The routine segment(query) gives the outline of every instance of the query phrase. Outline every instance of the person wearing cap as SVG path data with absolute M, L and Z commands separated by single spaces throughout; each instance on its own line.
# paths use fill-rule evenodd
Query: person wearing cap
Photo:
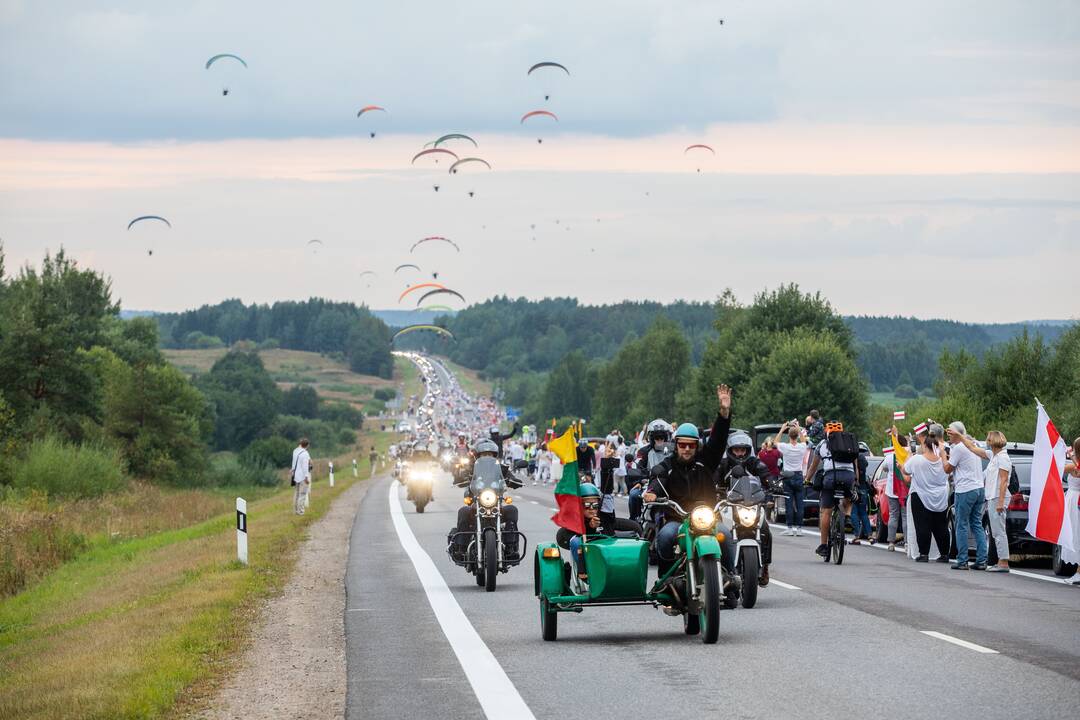
M 912 513 L 918 551 L 915 562 L 928 562 L 932 536 L 939 553 L 936 562 L 948 563 L 949 538 L 947 514 L 948 506 L 948 477 L 943 465 L 944 452 L 942 448 L 944 429 L 936 423 L 929 426 L 927 434 L 922 434 L 922 447 L 920 452 L 909 457 L 903 468 L 904 479 L 910 486 L 908 505 Z
M 974 534 L 976 549 L 975 563 L 969 567 L 975 570 L 985 570 L 988 548 L 986 535 L 982 526 L 982 517 L 986 498 L 982 466 L 979 456 L 970 450 L 962 440 L 966 435 L 966 428 L 961 421 L 952 421 L 947 429 L 951 445 L 948 457 L 942 459 L 944 471 L 953 475 L 955 527 L 957 554 L 956 562 L 952 565 L 953 569 L 968 570 L 968 531 Z

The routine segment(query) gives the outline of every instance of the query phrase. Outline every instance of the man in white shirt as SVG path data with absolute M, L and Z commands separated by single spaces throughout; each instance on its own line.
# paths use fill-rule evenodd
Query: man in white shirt
M 291 477 L 294 488 L 294 512 L 298 515 L 304 515 L 307 503 L 307 496 L 310 491 L 311 479 L 311 459 L 308 450 L 309 442 L 307 438 L 302 438 L 293 452 L 291 470 Z
M 950 567 L 960 570 L 968 570 L 968 531 L 973 532 L 976 543 L 976 560 L 970 569 L 985 570 L 988 550 L 987 539 L 982 526 L 982 516 L 985 505 L 985 488 L 981 461 L 961 440 L 967 434 L 963 422 L 955 421 L 949 424 L 948 433 L 951 444 L 949 458 L 943 461 L 945 471 L 952 474 L 953 479 L 956 546 L 958 550 L 956 562 Z

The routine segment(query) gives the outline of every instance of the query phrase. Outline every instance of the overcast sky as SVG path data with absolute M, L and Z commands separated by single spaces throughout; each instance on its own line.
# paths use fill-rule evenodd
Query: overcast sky
M 1071 2 L 655 2 L 600 0 L 514 6 L 492 0 L 277 3 L 0 1 L 0 232 L 11 269 L 62 245 L 84 263 L 109 273 L 125 308 L 175 310 L 232 297 L 261 302 L 321 295 L 390 309 L 414 275 L 392 273 L 396 265 L 412 261 L 475 301 L 493 295 L 573 295 L 588 303 L 633 299 L 711 299 L 728 286 L 742 298 L 790 280 L 826 294 L 840 311 L 988 321 L 1080 317 L 1080 4 Z M 447 175 L 447 162 L 409 165 L 414 152 L 445 132 L 469 132 L 481 146 L 450 146 L 488 160 L 493 167 Z M 143 223 L 125 231 L 129 219 L 142 214 L 166 215 L 174 228 Z M 446 235 L 462 248 L 431 244 L 408 250 L 425 235 Z M 243 56 L 249 68 L 226 59 L 205 70 L 206 58 L 225 51 Z M 544 60 L 561 61 L 572 75 L 548 68 L 526 76 L 529 65 Z M 519 124 L 521 114 L 540 107 L 559 115 Z M 697 142 L 711 144 L 717 155 L 682 149 Z M 389 112 L 355 115 L 366 104 L 382 104 Z

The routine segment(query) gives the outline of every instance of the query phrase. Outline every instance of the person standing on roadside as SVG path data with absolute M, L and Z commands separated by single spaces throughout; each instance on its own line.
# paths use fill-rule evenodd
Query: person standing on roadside
M 906 453 L 906 448 L 900 444 L 897 428 L 893 426 L 891 430 L 890 439 L 893 445 L 886 449 L 885 463 L 887 468 L 884 485 L 884 494 L 888 507 L 888 518 L 887 551 L 895 551 L 897 543 L 896 539 L 898 527 L 903 537 L 902 546 L 906 545 L 908 536 L 907 511 L 908 485 L 898 464 L 896 452 Z
M 308 450 L 309 442 L 307 438 L 302 438 L 293 452 L 291 470 L 291 481 L 294 487 L 294 511 L 296 515 L 304 515 L 311 484 L 311 458 Z
M 987 449 L 978 447 L 970 436 L 961 435 L 959 439 L 968 450 L 978 457 L 989 460 L 984 472 L 985 509 L 989 517 L 990 531 L 993 538 L 998 556 L 998 564 L 987 568 L 989 572 L 1009 572 L 1009 549 L 1006 528 L 1006 519 L 1008 492 L 1008 485 L 1012 468 L 1011 461 L 1005 448 L 1007 442 L 1004 434 L 998 431 L 991 431 L 986 438 Z
M 868 459 L 870 449 L 861 447 L 856 464 L 856 486 L 858 490 L 858 498 L 852 504 L 851 522 L 853 529 L 853 538 L 850 543 L 857 546 L 864 540 L 872 544 L 871 529 L 868 511 L 868 499 L 872 488 L 867 477 L 869 464 Z
M 1080 436 L 1073 441 L 1071 451 L 1072 457 L 1067 459 L 1064 469 L 1064 474 L 1067 479 L 1067 491 L 1065 495 L 1065 510 L 1069 517 L 1071 522 L 1073 545 L 1073 550 L 1061 547 L 1061 558 L 1063 562 L 1075 564 L 1079 570 L 1065 582 L 1075 585 L 1080 585 L 1080 508 L 1078 504 L 1080 500 Z
M 946 472 L 953 474 L 955 525 L 955 538 L 957 550 L 957 558 L 951 569 L 964 570 L 969 569 L 968 558 L 968 531 L 974 534 L 976 545 L 976 560 L 970 569 L 985 570 L 988 549 L 987 540 L 981 521 L 986 499 L 982 467 L 978 456 L 966 447 L 962 440 L 966 433 L 966 428 L 962 422 L 953 420 L 948 429 L 951 445 L 948 458 L 943 458 L 943 466 Z
M 369 460 L 371 467 L 371 475 L 374 475 L 376 470 L 376 466 L 379 457 L 377 452 L 374 446 L 371 446 L 369 453 Z
M 942 448 L 944 429 L 938 424 L 932 424 L 926 435 L 919 435 L 923 443 L 921 452 L 912 455 L 905 463 L 903 469 L 905 480 L 910 486 L 908 502 L 914 522 L 918 553 L 916 562 L 928 562 L 932 537 L 938 551 L 937 562 L 948 563 L 949 539 L 947 515 L 948 503 L 948 477 L 943 465 L 944 452 Z
M 802 431 L 797 422 L 793 421 L 784 423 L 773 440 L 782 457 L 781 479 L 784 491 L 788 498 L 785 508 L 785 517 L 787 528 L 783 534 L 789 536 L 802 536 L 803 531 L 805 484 L 802 468 L 803 459 L 807 451 L 807 445 L 801 441 Z

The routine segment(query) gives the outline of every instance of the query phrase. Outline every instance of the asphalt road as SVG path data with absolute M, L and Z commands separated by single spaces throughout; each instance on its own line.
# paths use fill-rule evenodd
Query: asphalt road
M 803 538 L 774 536 L 774 583 L 760 592 L 757 607 L 722 612 L 720 643 L 709 647 L 682 633 L 681 621 L 650 607 L 588 608 L 581 614 L 560 614 L 558 641 L 542 641 L 530 560 L 500 576 L 497 591 L 489 594 L 447 558 L 444 545 L 462 498 L 447 474 L 438 474 L 435 502 L 418 515 L 400 487 L 387 477 L 375 480 L 357 515 L 350 540 L 346 615 L 349 718 L 550 718 L 558 720 L 655 717 L 814 718 L 860 718 L 962 717 L 997 718 L 1075 717 L 1080 703 L 1080 589 L 1051 581 L 1043 570 L 1024 570 L 1040 577 L 953 571 L 946 565 L 913 563 L 903 554 L 866 546 L 848 546 L 843 566 L 826 565 L 811 553 L 817 542 L 810 527 Z M 552 489 L 529 485 L 514 493 L 529 544 L 554 537 Z

